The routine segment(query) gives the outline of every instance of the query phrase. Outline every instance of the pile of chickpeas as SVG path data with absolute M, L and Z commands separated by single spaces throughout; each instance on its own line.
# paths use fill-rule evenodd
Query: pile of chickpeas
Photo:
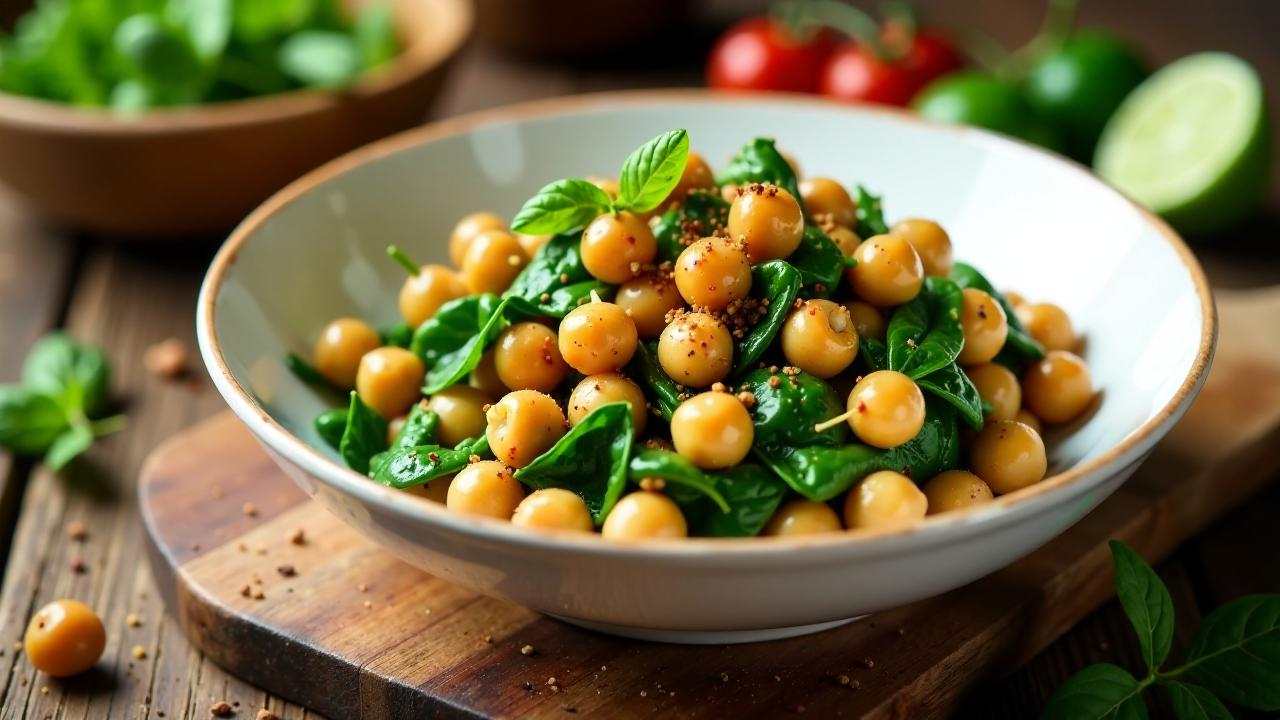
M 413 404 L 422 403 L 439 416 L 439 443 L 448 446 L 484 434 L 496 459 L 474 462 L 455 475 L 409 490 L 458 512 L 499 518 L 528 528 L 594 531 L 591 515 L 580 496 L 561 488 L 527 492 L 513 472 L 531 462 L 598 406 L 619 401 L 630 404 L 638 444 L 671 449 L 705 471 L 729 468 L 746 460 L 753 444 L 752 395 L 728 385 L 737 339 L 760 319 L 768 301 L 751 298 L 753 265 L 790 256 L 800 246 L 806 216 L 825 230 L 843 254 L 855 259 L 832 299 L 796 300 L 771 349 L 779 379 L 801 370 L 825 380 L 847 397 L 847 413 L 839 417 L 862 443 L 887 450 L 912 440 L 925 424 L 925 398 L 918 384 L 902 373 L 884 370 L 857 375 L 853 369 L 861 338 L 884 338 L 890 313 L 917 296 L 926 276 L 948 276 L 952 268 L 952 240 L 938 223 L 924 219 L 904 219 L 885 234 L 859 238 L 855 202 L 843 185 L 825 176 L 802 179 L 800 199 L 774 184 L 717 187 L 708 163 L 692 152 L 678 186 L 654 213 L 602 213 L 582 230 L 580 256 L 590 275 L 616 288 L 611 302 L 595 297 L 557 320 L 519 321 L 504 330 L 466 381 L 422 399 L 423 361 L 407 349 L 380 346 L 378 332 L 360 319 L 338 318 L 323 330 L 314 348 L 313 364 L 335 387 L 354 388 L 365 403 L 390 420 L 392 441 Z M 963 430 L 966 468 L 918 479 L 893 471 L 873 472 L 831 504 L 794 497 L 781 504 L 762 534 L 794 535 L 907 525 L 933 514 L 974 506 L 1039 482 L 1047 470 L 1042 424 L 1066 424 L 1085 413 L 1094 393 L 1069 317 L 1057 306 L 1007 295 L 1026 329 L 1049 352 L 1019 375 L 993 360 L 1005 344 L 1009 321 L 1000 303 L 982 289 L 963 290 L 964 347 L 957 360 L 991 408 L 981 431 Z M 453 267 L 423 265 L 401 288 L 398 305 L 405 321 L 416 328 L 445 303 L 467 294 L 504 292 L 548 238 L 513 233 L 496 214 L 481 212 L 463 217 L 448 240 Z M 599 530 L 608 539 L 686 537 L 687 519 L 656 482 L 622 496 Z M 674 262 L 656 263 L 655 218 L 694 193 L 717 193 L 732 203 L 726 216 L 681 240 L 686 247 Z M 682 389 L 681 401 L 667 424 L 657 419 L 641 385 L 624 371 L 641 342 L 656 341 L 659 367 Z M 617 182 L 598 178 L 595 185 L 616 195 Z

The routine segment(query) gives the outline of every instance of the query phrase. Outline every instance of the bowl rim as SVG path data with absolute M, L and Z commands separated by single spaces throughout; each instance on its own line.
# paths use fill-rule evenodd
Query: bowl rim
M 1217 312 L 1208 280 L 1191 250 L 1167 223 L 1096 176 L 1085 166 L 1028 143 L 974 128 L 924 119 L 904 109 L 877 105 L 841 103 L 809 95 L 786 93 L 728 92 L 686 88 L 614 91 L 533 100 L 469 113 L 398 133 L 347 153 L 304 175 L 276 193 L 240 223 L 214 256 L 197 300 L 197 341 L 213 382 L 235 414 L 269 448 L 336 490 L 405 520 L 433 524 L 476 540 L 519 544 L 521 548 L 658 560 L 728 556 L 753 560 L 785 558 L 798 549 L 824 549 L 834 556 L 900 553 L 1021 521 L 1076 497 L 1141 460 L 1183 414 L 1204 383 L 1213 357 L 1218 329 Z M 1038 483 L 979 506 L 932 516 L 906 527 L 869 529 L 796 537 L 650 539 L 631 542 L 605 541 L 596 534 L 555 531 L 533 532 L 496 519 L 452 513 L 442 505 L 382 485 L 330 459 L 287 430 L 258 405 L 233 376 L 223 354 L 216 329 L 216 297 L 241 249 L 265 221 L 321 184 L 371 162 L 420 145 L 488 126 L 628 105 L 685 101 L 731 104 L 770 101 L 872 115 L 964 135 L 977 142 L 1035 154 L 1098 185 L 1129 206 L 1170 245 L 1192 281 L 1201 310 L 1201 331 L 1196 354 L 1182 383 L 1162 407 L 1124 439 L 1098 457 L 1043 479 Z
M 82 108 L 54 101 L 0 92 L 0 122 L 51 132 L 100 135 L 113 138 L 188 132 L 287 120 L 384 94 L 407 85 L 451 60 L 459 52 L 474 27 L 474 10 L 469 0 L 411 0 L 422 5 L 432 18 L 411 40 L 389 63 L 361 74 L 351 86 L 338 91 L 304 88 L 235 100 L 185 106 L 154 108 L 135 115 L 120 116 L 105 108 Z M 403 20 L 398 20 L 397 27 L 407 27 Z

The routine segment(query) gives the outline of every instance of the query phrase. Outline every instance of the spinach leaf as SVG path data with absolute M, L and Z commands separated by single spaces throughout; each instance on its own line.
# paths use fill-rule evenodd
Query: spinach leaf
M 723 170 L 717 178 L 717 184 L 733 183 L 740 185 L 751 183 L 767 183 L 774 184 L 788 191 L 798 202 L 801 198 L 794 170 L 776 149 L 774 140 L 765 138 L 756 138 L 744 146 Z
M 354 22 L 353 33 L 360 54 L 362 69 L 371 69 L 382 65 L 394 58 L 398 50 L 394 13 L 389 3 L 381 2 L 373 2 L 361 7 L 358 11 Z
M 285 74 L 306 86 L 329 89 L 339 89 L 350 85 L 362 69 L 361 52 L 352 36 L 344 32 L 321 30 L 305 30 L 286 37 L 278 50 L 278 65 Z
M 1112 664 L 1102 663 L 1090 667 L 1070 677 L 1051 697 L 1042 716 L 1042 720 L 1081 720 L 1086 718 L 1101 720 L 1145 720 L 1148 716 L 1146 707 L 1141 697 L 1142 685 L 1126 670 Z
M 381 484 L 398 489 L 404 489 L 439 478 L 453 475 L 465 468 L 473 455 L 485 457 L 490 455 L 487 442 L 484 435 L 459 444 L 456 448 L 446 448 L 435 445 L 411 446 L 394 448 L 372 464 L 371 478 Z
M 70 461 L 88 449 L 92 444 L 94 437 L 94 432 L 87 423 L 76 423 L 67 429 L 55 439 L 46 452 L 43 463 L 51 470 L 57 472 L 67 465 Z
M 752 287 L 762 299 L 769 302 L 768 310 L 755 326 L 743 337 L 735 341 L 734 363 L 733 374 L 737 375 L 751 368 L 774 341 L 791 309 L 800 286 L 800 276 L 794 267 L 784 261 L 775 260 L 756 265 L 752 270 Z
M 822 379 L 804 372 L 791 376 L 780 372 L 772 374 L 768 368 L 756 368 L 743 377 L 738 385 L 755 396 L 755 406 L 750 410 L 754 428 L 754 446 L 766 449 L 770 448 L 841 445 L 847 440 L 848 428 L 846 423 L 841 423 L 821 432 L 815 430 L 816 425 L 842 413 L 844 409 L 834 390 Z
M 190 41 L 154 15 L 140 14 L 128 18 L 117 27 L 114 38 L 114 49 L 136 79 L 147 85 L 165 88 L 194 89 L 204 81 L 203 65 Z
M 496 295 L 488 294 L 467 296 L 450 301 L 441 306 L 435 314 L 416 329 L 409 348 L 423 360 L 425 367 L 431 368 L 438 364 L 441 357 L 457 350 L 467 343 L 486 323 L 500 302 Z
M 70 425 L 66 410 L 60 402 L 52 396 L 30 387 L 11 385 L 0 385 L 0 445 L 18 453 L 27 454 L 45 452 Z
M 1129 547 L 1112 539 L 1109 544 L 1113 557 L 1117 596 L 1138 637 L 1144 661 L 1149 668 L 1156 668 L 1166 660 L 1172 646 L 1174 627 L 1174 611 L 1171 596 L 1164 583 L 1150 566 Z
M 477 366 L 486 348 L 494 342 L 500 333 L 514 321 L 540 316 L 537 306 L 519 297 L 508 297 L 499 303 L 481 327 L 457 349 L 440 356 L 436 364 L 427 371 L 422 393 L 430 395 L 455 384 L 471 373 Z
M 22 384 L 54 399 L 65 409 L 81 410 L 86 416 L 95 416 L 105 409 L 109 387 L 109 365 L 103 353 L 97 348 L 77 342 L 60 331 L 42 337 L 32 348 L 25 359 L 22 371 Z
M 627 367 L 628 375 L 640 381 L 654 407 L 658 409 L 661 416 L 669 421 L 672 414 L 681 401 L 681 391 L 677 383 L 670 379 L 661 368 L 657 355 L 656 342 L 639 342 L 637 346 L 636 353 Z
M 876 338 L 861 338 L 860 343 L 860 357 L 871 372 L 888 369 L 888 350 L 884 342 Z
M 362 401 L 355 391 L 351 392 L 346 425 L 339 446 L 339 453 L 350 468 L 361 473 L 368 473 L 370 458 L 387 448 L 387 421 Z
M 598 526 L 604 521 L 625 488 L 634 430 L 629 403 L 619 402 L 599 406 L 580 421 L 551 448 L 515 473 L 517 479 L 534 489 L 561 488 L 577 493 L 584 501 Z
M 678 183 L 684 171 L 689 151 L 689 138 L 686 129 L 677 129 L 655 137 L 633 152 L 625 161 L 619 175 L 619 191 L 616 203 L 618 207 L 642 213 L 653 210 L 667 198 Z
M 384 346 L 393 346 L 408 349 L 412 341 L 414 330 L 406 323 L 400 322 L 379 329 L 378 333 Z
M 674 499 L 678 496 L 691 500 L 695 499 L 708 498 L 716 505 L 721 512 L 730 512 L 730 507 L 724 498 L 715 487 L 715 478 L 710 474 L 703 471 L 678 453 L 659 449 L 645 448 L 637 451 L 631 458 L 628 465 L 628 479 L 637 484 L 645 478 L 660 478 L 670 483 L 667 492 Z
M 1280 595 L 1256 595 L 1242 597 L 1226 604 L 1209 614 L 1196 630 L 1188 647 L 1185 669 L 1190 678 L 1227 700 L 1252 709 L 1269 712 L 1280 710 Z
M 1045 353 L 1043 346 L 1030 335 L 1018 317 L 1011 303 L 973 266 L 957 261 L 952 267 L 951 278 L 961 289 L 973 288 L 985 291 L 997 301 L 1005 311 L 1008 324 L 1008 333 L 1005 345 L 1000 354 L 1004 355 L 1009 354 L 1015 362 L 1013 369 L 1017 371 L 1023 363 L 1044 357 Z
M 665 451 L 643 450 L 632 461 L 633 479 L 644 477 L 662 477 L 671 483 L 674 475 L 684 473 L 665 467 L 668 454 L 690 466 L 692 472 L 703 474 L 703 482 L 714 495 L 703 489 L 680 484 L 669 484 L 665 493 L 679 505 L 688 524 L 691 535 L 710 537 L 751 537 L 759 534 L 787 493 L 787 486 L 775 475 L 764 467 L 751 463 L 743 463 L 723 471 L 703 472 L 693 467 L 676 454 Z M 660 453 L 643 459 L 644 473 L 636 474 L 637 459 L 649 453 Z M 664 469 L 672 474 L 664 474 Z
M 201 61 L 207 65 L 213 65 L 224 52 L 230 39 L 232 19 L 232 0 L 169 0 L 165 7 L 165 18 L 172 25 L 184 30 Z
M 314 366 L 297 354 L 290 352 L 285 355 L 284 360 L 287 369 L 303 383 L 319 388 L 328 389 L 332 388 L 327 379 Z
M 921 389 L 950 404 L 964 421 L 975 429 L 982 429 L 984 410 L 983 401 L 976 388 L 966 374 L 956 363 L 953 362 L 916 380 Z
M 321 413 L 314 419 L 314 427 L 322 439 L 335 450 L 340 450 L 342 438 L 346 431 L 349 408 L 336 408 Z
M 726 226 L 730 204 L 723 199 L 718 192 L 691 192 L 683 203 L 668 210 L 659 217 L 653 228 L 658 250 L 656 260 L 660 262 L 676 260 L 686 247 L 685 236 L 707 237 L 723 232 Z
M 401 430 L 391 445 L 391 450 L 437 444 L 437 433 L 440 420 L 438 415 L 434 411 L 427 409 L 425 402 L 419 402 L 412 407 Z
M 883 217 L 882 202 L 881 197 L 872 194 L 859 184 L 857 188 L 856 209 L 857 225 L 856 232 L 860 238 L 866 239 L 876 235 L 885 234 L 890 230 Z
M 511 226 L 512 231 L 536 235 L 562 233 L 584 226 L 596 217 L 613 209 L 613 201 L 605 191 L 587 181 L 573 178 L 555 181 L 543 187 L 523 205 L 512 221 Z
M 550 293 L 544 302 L 541 298 L 536 302 L 537 310 L 542 314 L 555 318 L 562 318 L 574 309 L 587 302 L 591 301 L 593 292 L 603 300 L 612 300 L 616 286 L 597 280 L 588 280 L 560 288 Z
M 517 277 L 502 297 L 520 297 L 528 301 L 542 304 L 542 295 L 550 295 L 554 298 L 556 293 L 565 290 L 571 285 L 594 281 L 582 262 L 579 249 L 581 234 L 575 231 L 556 235 L 543 245 Z
M 799 272 L 802 285 L 800 293 L 801 297 L 828 297 L 834 292 L 847 266 L 844 255 L 826 233 L 816 226 L 809 225 L 804 228 L 800 246 L 785 260 Z
M 914 379 L 919 379 L 954 362 L 963 345 L 963 332 L 960 321 L 963 300 L 961 289 L 953 282 L 944 278 L 931 277 L 926 279 L 918 296 L 895 311 L 888 324 L 887 341 L 889 368 L 905 374 Z

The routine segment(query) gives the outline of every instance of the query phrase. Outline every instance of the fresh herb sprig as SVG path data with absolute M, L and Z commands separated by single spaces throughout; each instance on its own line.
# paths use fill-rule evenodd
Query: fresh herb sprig
M 44 455 L 45 465 L 56 472 L 90 447 L 95 438 L 121 429 L 124 425 L 124 416 L 100 417 L 107 405 L 110 371 L 108 362 L 101 351 L 90 345 L 78 343 L 62 333 L 52 333 L 39 340 L 25 358 L 21 384 L 0 385 L 0 445 L 22 455 Z
M 1223 606 L 1206 617 L 1193 635 L 1183 665 L 1170 669 L 1162 669 L 1172 647 L 1174 614 L 1171 596 L 1159 576 L 1130 548 L 1114 539 L 1110 544 L 1115 566 L 1117 596 L 1137 634 L 1147 673 L 1141 680 L 1114 664 L 1095 664 L 1073 675 L 1053 694 L 1044 712 L 1044 720 L 1115 720 L 1146 719 L 1147 709 L 1141 693 L 1157 684 L 1167 691 L 1177 720 L 1219 720 L 1232 717 L 1221 699 L 1258 711 L 1273 712 L 1280 710 L 1280 595 L 1257 595 L 1242 597 Z

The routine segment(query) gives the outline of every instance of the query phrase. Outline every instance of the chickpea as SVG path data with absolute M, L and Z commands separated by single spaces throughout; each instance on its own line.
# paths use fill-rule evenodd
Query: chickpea
M 1003 293 L 1006 300 L 1014 307 L 1015 311 L 1018 311 L 1020 307 L 1027 304 L 1027 301 L 1023 295 L 1014 291 L 1007 291 Z M 1020 319 L 1023 316 L 1019 315 Z
M 476 212 L 462 218 L 454 228 L 450 237 L 449 246 L 451 260 L 456 267 L 462 268 L 465 256 L 469 245 L 476 236 L 483 232 L 494 230 L 503 231 L 507 229 L 506 223 L 501 217 L 489 212 Z
M 966 288 L 962 291 L 963 299 L 961 322 L 964 338 L 964 344 L 957 358 L 958 363 L 966 366 L 977 365 L 990 362 L 1001 350 L 1006 340 L 1008 329 L 1007 318 L 1001 305 L 987 293 L 975 288 Z
M 387 441 L 388 445 L 394 445 L 398 437 L 402 431 L 407 421 L 407 415 L 401 415 L 389 421 L 387 433 Z
M 656 256 L 657 250 L 656 240 L 646 220 L 641 216 L 628 211 L 623 211 L 615 215 L 607 213 L 599 216 L 588 225 L 583 234 L 580 250 L 583 265 L 592 276 L 607 283 L 620 284 L 635 277 L 643 266 L 650 264 Z
M 446 504 L 448 492 L 454 476 L 437 477 L 429 482 L 406 488 L 406 492 L 428 500 L 442 504 Z
M 602 537 L 612 540 L 632 540 L 654 538 L 682 538 L 688 535 L 687 523 L 676 503 L 664 495 L 642 491 L 637 491 L 622 497 L 616 504 L 603 523 Z
M 578 383 L 570 395 L 568 402 L 568 420 L 571 426 L 575 425 L 597 408 L 603 405 L 616 402 L 627 402 L 630 406 L 635 434 L 640 436 L 646 427 L 648 414 L 646 400 L 641 388 L 633 381 L 621 373 L 602 373 L 588 376 Z
M 556 488 L 548 488 L 534 491 L 522 500 L 516 508 L 511 520 L 514 525 L 530 528 L 591 532 L 594 528 L 592 517 L 584 501 L 576 494 L 568 490 Z
M 976 437 L 970 450 L 970 464 L 974 473 L 983 478 L 994 493 L 1000 496 L 1034 484 L 1044 477 L 1047 466 L 1046 451 L 1040 436 L 1029 427 L 1015 421 L 997 421 L 986 426 Z
M 801 167 L 795 157 L 791 154 L 787 152 L 779 150 L 779 154 L 792 170 L 794 176 L 798 179 L 802 177 Z
M 417 274 L 406 280 L 399 295 L 399 306 L 402 316 L 407 324 L 415 328 L 433 316 L 444 303 L 467 294 L 467 287 L 455 272 L 441 265 L 423 265 Z
M 1069 317 L 1061 307 L 1051 303 L 1039 303 L 1025 304 L 1015 306 L 1019 317 L 1029 334 L 1044 346 L 1046 350 L 1061 350 L 1072 351 L 1078 342 Z
M 619 183 L 616 179 L 591 176 L 587 178 L 587 181 L 604 191 L 611 198 L 615 200 L 620 191 L 620 187 Z
M 515 479 L 512 469 L 498 461 L 481 461 L 470 464 L 456 475 L 447 490 L 446 507 L 451 511 L 509 520 L 524 498 L 523 486 Z
M 873 528 L 897 528 L 909 526 L 925 517 L 928 505 L 927 496 L 909 479 L 900 473 L 889 471 L 880 471 L 869 474 L 847 494 L 844 506 L 845 525 L 850 529 Z
M 814 177 L 800 182 L 799 187 L 806 212 L 811 216 L 829 215 L 836 224 L 847 228 L 855 227 L 857 223 L 856 204 L 847 191 L 838 181 L 824 177 Z
M 534 257 L 540 249 L 548 243 L 552 236 L 550 235 L 532 235 L 521 233 L 514 233 L 517 241 L 530 259 Z
M 500 334 L 493 350 L 495 372 L 502 384 L 514 390 L 526 389 L 549 392 L 555 389 L 568 374 L 568 367 L 561 354 L 557 333 L 545 325 L 535 322 L 520 322 L 509 327 Z
M 820 378 L 830 378 L 845 370 L 853 361 L 858 351 L 858 336 L 847 308 L 828 300 L 814 299 L 804 301 L 802 305 L 790 312 L 781 330 L 781 347 L 788 363 Z
M 588 375 L 617 371 L 626 365 L 634 355 L 638 341 L 638 332 L 633 321 L 622 308 L 613 303 L 598 301 L 582 305 L 569 312 L 562 320 L 559 327 L 559 351 L 569 365 L 579 372 Z
M 1092 401 L 1093 392 L 1089 371 L 1083 360 L 1074 354 L 1063 350 L 1053 350 L 1025 371 L 1022 380 L 1022 388 L 1024 401 L 1028 409 L 1044 422 L 1054 424 L 1069 422 L 1082 414 Z
M 919 292 L 923 282 L 924 273 L 921 259 L 912 246 L 903 237 L 892 235 L 877 235 L 864 241 L 856 250 L 854 256 L 859 263 L 846 271 L 846 277 L 855 293 L 862 300 L 878 307 L 888 307 L 902 304 L 914 299 Z
M 489 408 L 486 414 L 487 424 L 486 436 L 491 450 L 497 458 L 508 465 L 518 468 L 526 465 L 551 447 L 564 435 L 567 424 L 565 417 L 557 403 L 548 395 L 532 390 L 516 390 L 508 394 Z
M 987 421 L 1012 420 L 1018 414 L 1022 400 L 1022 392 L 1016 375 L 1006 367 L 995 363 L 987 363 L 967 368 L 965 372 L 978 391 L 981 398 L 991 404 L 993 409 L 987 416 Z
M 484 392 L 466 385 L 459 384 L 444 389 L 431 396 L 427 403 L 427 409 L 436 413 L 439 418 L 437 434 L 441 445 L 452 447 L 467 439 L 477 437 L 485 433 L 487 425 L 484 407 L 492 401 L 492 397 Z
M 666 317 L 669 312 L 685 306 L 681 296 L 673 280 L 656 275 L 636 277 L 619 286 L 614 302 L 630 316 L 636 327 L 639 337 L 648 340 L 657 339 L 667 325 Z
M 932 515 L 993 501 L 992 491 L 982 479 L 973 473 L 961 470 L 953 470 L 944 472 L 932 478 L 925 483 L 923 490 L 928 502 L 927 514 Z
M 714 188 L 715 184 L 712 170 L 700 154 L 691 151 L 688 155 L 685 167 L 676 186 L 659 207 L 663 207 L 674 202 L 683 202 L 692 190 L 705 190 Z
M 405 413 L 421 396 L 420 390 L 425 374 L 425 368 L 422 362 L 414 353 L 400 347 L 381 347 L 368 352 L 361 358 L 356 379 L 356 389 L 362 401 L 384 417 L 390 419 Z
M 470 293 L 501 293 L 507 289 L 529 261 L 529 257 L 516 239 L 511 233 L 500 230 L 489 230 L 476 235 L 469 244 L 462 266 L 463 280 Z
M 878 308 L 860 301 L 852 300 L 843 303 L 850 315 L 859 338 L 871 338 L 884 340 L 887 328 L 887 320 Z
M 853 257 L 857 249 L 862 244 L 862 239 L 852 230 L 843 226 L 837 226 L 828 233 L 828 237 L 833 241 L 844 256 L 849 257 Z
M 742 189 L 730 208 L 727 224 L 729 236 L 744 243 L 751 263 L 759 263 L 775 259 L 784 259 L 793 253 L 800 244 L 803 232 L 803 217 L 798 202 L 787 190 L 776 186 L 754 183 Z
M 672 438 L 677 452 L 700 468 L 709 469 L 728 468 L 742 461 L 750 450 L 754 437 L 754 429 L 749 413 L 736 396 L 720 392 L 704 392 L 681 403 L 673 413 L 670 423 Z
M 830 506 L 824 503 L 801 499 L 796 499 L 785 503 L 776 511 L 762 531 L 763 536 L 794 536 L 836 532 L 842 529 L 840 518 Z
M 477 366 L 471 373 L 469 379 L 469 384 L 493 398 L 504 396 L 510 389 L 501 380 L 497 373 L 495 358 L 495 349 L 491 349 L 483 354 Z
M 712 315 L 694 312 L 686 314 L 676 319 L 662 332 L 658 344 L 658 359 L 663 371 L 677 383 L 691 387 L 705 387 L 728 376 L 731 369 L 733 353 L 733 344 L 731 335 L 725 324 Z
M 1031 412 L 1024 408 L 1019 410 L 1013 419 L 1031 428 L 1039 435 L 1043 436 L 1043 429 L 1040 420 Z
M 722 310 L 733 301 L 746 297 L 750 292 L 752 280 L 751 265 L 744 245 L 739 241 L 723 237 L 708 237 L 696 241 L 682 251 L 675 263 L 674 279 L 681 296 L 690 304 L 712 311 Z
M 858 382 L 847 397 L 848 422 L 857 437 L 867 444 L 884 449 L 896 447 L 914 438 L 923 426 L 925 415 L 925 400 L 919 388 L 908 376 L 895 371 L 884 370 L 871 373 Z
M 908 241 L 920 256 L 926 276 L 941 277 L 949 277 L 953 264 L 953 249 L 948 233 L 934 221 L 923 219 L 906 219 L 895 224 L 891 229 L 891 233 L 902 237 Z
M 354 387 L 361 358 L 381 345 L 381 340 L 377 332 L 365 322 L 351 318 L 339 318 L 325 326 L 315 344 L 312 355 L 312 364 L 327 381 L 336 387 L 346 390 Z
M 24 636 L 23 648 L 31 662 L 37 669 L 53 677 L 67 677 L 79 674 L 94 666 L 104 651 L 106 639 L 103 622 L 90 607 L 78 600 L 60 599 L 45 605 L 33 616 Z

